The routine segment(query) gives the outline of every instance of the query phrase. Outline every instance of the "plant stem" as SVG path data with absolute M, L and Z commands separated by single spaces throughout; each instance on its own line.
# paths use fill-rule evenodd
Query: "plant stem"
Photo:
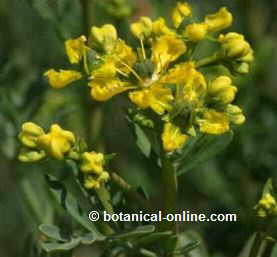
M 147 211 L 153 213 L 154 213 L 154 209 L 150 203 L 146 200 L 130 185 L 121 177 L 117 174 L 113 172 L 112 174 L 111 172 L 111 178 L 116 185 L 121 188 L 128 199 L 132 202 L 136 202 L 137 204 L 138 205 L 143 208 Z
M 205 66 L 212 65 L 218 63 L 221 59 L 221 57 L 217 54 L 215 54 L 209 57 L 204 58 L 196 62 L 196 68 L 207 67 Z
M 168 214 L 175 214 L 177 211 L 177 180 L 176 171 L 173 166 L 171 162 L 167 157 L 165 153 L 163 153 L 163 155 L 161 159 L 162 167 L 162 185 L 164 204 L 163 209 L 163 213 L 164 217 Z M 162 225 L 162 230 L 165 231 L 170 230 L 175 234 L 177 234 L 177 226 L 176 222 L 172 221 L 172 222 L 165 221 Z
M 260 231 L 256 233 L 254 241 L 250 252 L 249 257 L 257 257 L 264 238 L 264 233 Z

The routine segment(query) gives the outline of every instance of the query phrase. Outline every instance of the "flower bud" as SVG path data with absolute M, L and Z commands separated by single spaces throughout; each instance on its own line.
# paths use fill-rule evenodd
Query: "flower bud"
M 186 135 L 181 133 L 180 128 L 168 122 L 164 125 L 164 129 L 162 135 L 162 137 L 163 147 L 166 152 L 171 152 L 175 151 L 179 149 L 186 143 L 189 138 L 190 137 Z
M 185 30 L 184 35 L 188 37 L 189 39 L 190 40 L 196 42 L 204 39 L 207 33 L 207 25 L 204 23 L 195 23 L 187 25 Z
M 39 161 L 45 157 L 45 153 L 42 149 L 42 151 L 37 151 L 33 150 L 35 151 L 24 151 L 20 152 L 19 156 L 18 157 L 19 161 L 24 162 L 35 162 Z
M 228 103 L 226 110 L 227 115 L 229 120 L 236 125 L 240 125 L 244 123 L 245 121 L 245 117 L 242 112 L 241 108 L 235 105 L 229 104 Z
M 228 27 L 232 24 L 232 19 L 233 21 L 232 14 L 224 7 L 217 12 L 213 14 L 207 15 L 205 18 L 205 23 L 209 32 L 214 32 L 222 30 Z
M 65 42 L 65 47 L 67 55 L 71 64 L 78 63 L 80 62 L 83 56 L 85 48 L 86 37 L 85 36 L 81 36 L 75 39 L 70 39 Z
M 38 147 L 46 151 L 47 154 L 56 159 L 60 160 L 64 159 L 64 155 L 68 153 L 72 148 L 76 140 L 74 135 L 71 131 L 63 130 L 59 125 L 55 124 L 50 127 L 50 132 L 46 134 L 39 137 L 38 136 L 37 143 Z
M 90 152 L 86 152 L 82 154 L 81 159 L 81 171 L 88 173 L 101 174 L 103 171 L 104 160 L 104 156 L 102 153 Z
M 172 15 L 172 21 L 175 28 L 178 28 L 186 17 L 191 16 L 191 9 L 188 3 L 184 3 L 178 2 L 176 6 L 173 10 Z
M 62 88 L 75 81 L 80 79 L 82 76 L 82 74 L 81 73 L 74 70 L 62 70 L 56 71 L 53 69 L 47 70 L 44 74 L 48 79 L 50 86 L 57 89 Z
M 257 212 L 257 214 L 258 216 L 263 218 L 275 216 L 277 215 L 277 204 L 275 199 L 271 194 L 267 193 L 262 198 L 254 208 Z
M 251 48 L 248 42 L 246 41 L 245 40 L 243 35 L 234 32 L 230 32 L 225 35 L 220 35 L 218 40 L 222 45 L 222 47 L 225 53 L 228 57 L 235 58 L 241 58 L 246 57 L 250 52 L 251 54 Z
M 131 24 L 130 29 L 132 33 L 136 38 L 141 39 L 145 39 L 149 37 L 152 33 L 152 22 L 150 18 L 146 17 L 141 17 L 139 21 L 135 23 Z
M 31 148 L 35 148 L 37 146 L 36 142 L 38 137 L 44 134 L 44 132 L 42 128 L 34 123 L 30 122 L 25 122 L 22 126 L 22 128 L 20 133 L 18 137 L 22 144 L 26 146 Z
M 234 100 L 237 89 L 236 87 L 231 85 L 232 81 L 229 77 L 225 76 L 221 76 L 212 81 L 212 82 L 209 87 L 209 93 L 214 99 L 222 104 L 226 104 L 230 103 Z
M 117 39 L 117 32 L 114 26 L 110 24 L 107 24 L 99 28 L 97 27 L 92 27 L 91 30 L 91 36 L 93 43 L 97 44 L 101 47 L 108 53 L 112 52 L 113 48 L 114 49 Z

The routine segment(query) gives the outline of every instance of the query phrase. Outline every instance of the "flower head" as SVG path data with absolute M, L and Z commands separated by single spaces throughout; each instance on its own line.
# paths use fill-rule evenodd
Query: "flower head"
M 136 38 L 141 39 L 145 39 L 149 37 L 152 33 L 152 21 L 150 18 L 146 17 L 141 17 L 139 21 L 135 23 L 131 24 L 130 29 L 132 33 Z
M 213 32 L 222 30 L 230 26 L 231 26 L 233 19 L 232 14 L 224 7 L 223 7 L 217 12 L 213 14 L 207 15 L 205 18 L 205 24 L 207 24 L 209 33 L 210 32 Z
M 175 28 L 178 28 L 186 17 L 191 16 L 191 7 L 187 4 L 189 3 L 184 3 L 178 2 L 176 6 L 173 10 L 172 15 L 172 21 Z
M 211 134 L 222 134 L 229 131 L 229 121 L 227 116 L 225 113 L 221 113 L 213 110 L 208 110 L 204 112 L 203 117 L 203 118 L 198 120 L 198 123 L 200 127 L 200 131 L 204 133 Z
M 44 150 L 48 153 L 47 154 L 56 159 L 60 160 L 64 159 L 65 154 L 69 152 L 73 146 L 76 140 L 74 135 L 71 131 L 63 130 L 59 125 L 55 124 L 51 126 L 49 133 L 45 134 L 41 136 L 37 139 L 37 144 L 39 148 Z
M 37 141 L 38 137 L 43 135 L 45 134 L 43 129 L 39 126 L 32 122 L 26 122 L 22 124 L 21 131 L 18 137 L 22 144 L 27 147 L 32 148 L 36 148 L 37 146 Z
M 275 198 L 270 194 L 268 193 L 263 196 L 255 207 L 254 207 L 257 213 L 257 215 L 263 218 L 275 216 L 277 215 L 277 204 Z
M 101 27 L 92 27 L 91 30 L 91 36 L 93 43 L 97 44 L 97 46 L 103 49 L 104 49 L 104 51 L 108 53 L 112 52 L 116 44 L 117 40 L 117 33 L 116 29 L 113 25 L 109 24 L 107 24 Z
M 220 35 L 218 39 L 221 44 L 223 49 L 228 57 L 239 58 L 245 58 L 250 55 L 251 57 L 251 51 L 253 54 L 251 47 L 247 41 L 245 41 L 244 36 L 238 33 L 232 32 L 231 32 L 224 35 Z
M 82 74 L 81 73 L 74 70 L 63 70 L 57 71 L 53 69 L 47 70 L 44 74 L 48 79 L 50 86 L 57 89 L 60 88 L 62 88 L 75 81 L 80 79 L 82 76 Z
M 157 72 L 159 72 L 166 68 L 168 64 L 174 61 L 183 54 L 185 53 L 187 48 L 184 42 L 176 37 L 168 35 L 166 35 L 159 37 L 154 43 L 152 47 L 152 61 L 156 67 Z
M 208 27 L 206 23 L 194 23 L 187 25 L 185 29 L 184 34 L 190 40 L 194 42 L 196 42 L 204 39 L 208 31 L 207 29 Z
M 70 39 L 65 42 L 65 47 L 67 55 L 69 59 L 70 63 L 74 64 L 80 62 L 84 54 L 85 48 L 86 48 L 85 44 L 86 40 L 86 37 L 82 35 L 82 36 L 79 37 L 75 39 Z
M 172 152 L 177 150 L 182 147 L 189 138 L 190 137 L 186 135 L 181 133 L 180 128 L 171 123 L 166 123 L 164 126 L 163 132 L 162 135 L 162 139 L 163 147 L 166 152 Z
M 82 164 L 81 165 L 81 169 L 83 172 L 88 173 L 98 174 L 98 175 L 104 171 L 103 169 L 104 161 L 104 156 L 102 153 L 90 152 L 84 152 L 81 157 Z

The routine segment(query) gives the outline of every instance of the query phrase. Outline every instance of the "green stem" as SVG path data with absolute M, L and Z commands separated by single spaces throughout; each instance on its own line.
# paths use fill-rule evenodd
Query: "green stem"
M 139 194 L 135 190 L 132 186 L 127 183 L 124 179 L 117 174 L 115 173 L 111 173 L 111 178 L 116 185 L 123 190 L 124 193 L 126 197 L 127 198 L 131 201 L 129 202 L 135 202 L 135 203 L 149 212 L 150 212 L 154 213 L 154 209 L 152 205 L 147 201 Z
M 214 54 L 213 56 L 207 57 L 200 60 L 196 62 L 196 68 L 200 68 L 210 66 L 208 65 L 213 65 L 219 63 L 219 62 L 222 58 L 218 55 L 220 54 Z
M 272 255 L 273 250 L 276 242 L 275 241 L 274 239 L 268 239 L 270 240 L 265 240 L 265 244 L 266 244 L 264 248 L 264 250 L 261 256 L 264 257 L 271 257 Z
M 261 247 L 264 237 L 264 233 L 262 232 L 257 232 L 255 236 L 254 242 L 253 244 L 250 252 L 249 257 L 257 257 L 259 253 L 259 251 Z
M 164 202 L 163 213 L 164 217 L 168 214 L 175 214 L 177 211 L 177 180 L 176 171 L 173 166 L 171 162 L 167 157 L 165 153 L 163 153 L 163 155 L 161 159 L 162 167 L 162 182 L 163 196 Z M 172 221 L 173 222 L 169 222 L 165 220 L 162 225 L 162 230 L 165 231 L 170 230 L 175 234 L 177 234 L 177 226 L 176 222 Z

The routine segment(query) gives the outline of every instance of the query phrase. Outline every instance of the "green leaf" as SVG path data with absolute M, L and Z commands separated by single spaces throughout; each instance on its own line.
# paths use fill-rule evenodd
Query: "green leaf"
M 42 247 L 46 252 L 59 251 L 67 251 L 73 249 L 79 245 L 80 243 L 80 238 L 74 238 L 70 241 L 65 243 L 51 242 L 44 242 L 42 243 Z
M 170 231 L 166 231 L 164 232 L 160 232 L 152 233 L 141 238 L 135 240 L 136 245 L 143 246 L 147 245 L 161 239 L 166 238 L 172 235 L 172 232 Z
M 233 131 L 220 135 L 202 135 L 201 137 L 197 137 L 189 146 L 188 144 L 188 149 L 186 149 L 186 145 L 180 159 L 177 162 L 177 174 L 180 175 L 192 169 L 205 162 L 224 150 L 228 146 L 232 140 L 233 136 Z
M 127 232 L 124 232 L 110 236 L 110 239 L 124 239 L 128 238 L 128 239 L 143 235 L 151 233 L 155 231 L 155 226 L 151 225 L 144 225 L 146 226 L 141 226 L 137 227 L 134 229 Z
M 64 238 L 63 238 L 60 232 L 60 229 L 57 227 L 53 225 L 52 225 L 43 224 L 39 226 L 39 230 L 48 237 L 52 239 L 54 239 L 60 241 L 66 242 L 68 240 Z

